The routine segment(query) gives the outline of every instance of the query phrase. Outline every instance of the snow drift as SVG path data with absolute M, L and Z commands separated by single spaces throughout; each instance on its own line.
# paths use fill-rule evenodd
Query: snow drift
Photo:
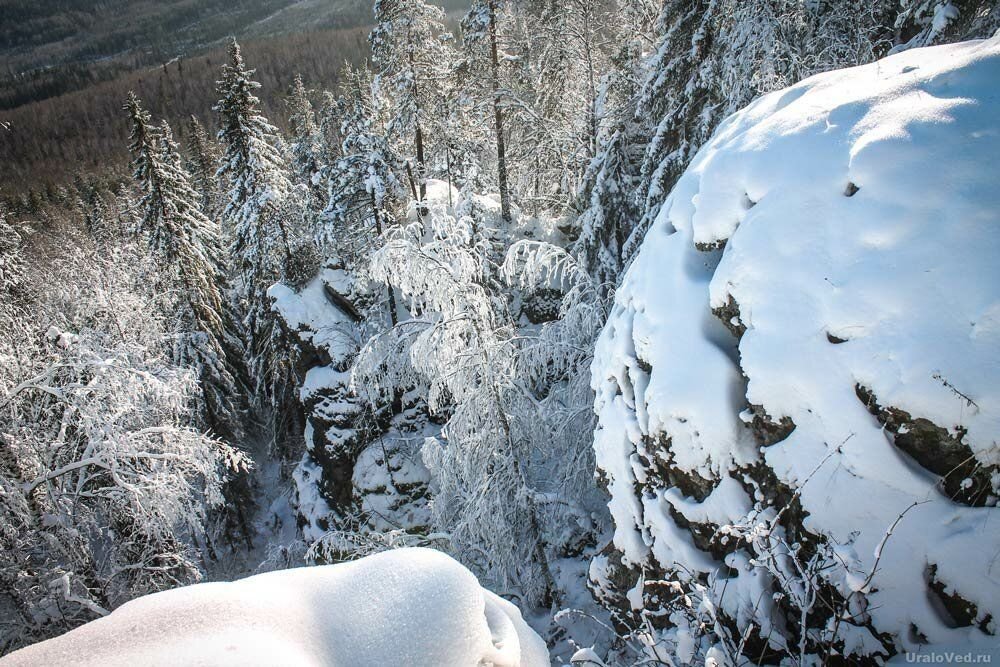
M 833 647 L 849 655 L 885 655 L 930 644 L 993 645 L 1000 602 L 1000 512 L 996 507 L 1000 475 L 1000 173 L 1000 37 L 981 41 L 909 51 L 863 67 L 826 73 L 762 98 L 724 123 L 675 187 L 622 284 L 594 359 L 598 463 L 609 482 L 617 550 L 637 585 L 624 602 L 636 615 L 660 609 L 654 620 L 681 659 L 696 660 L 741 648 L 745 655 L 821 653 Z M 635 571 L 641 568 L 696 592 L 683 604 L 657 601 Z M 608 586 L 614 564 L 599 558 L 592 571 L 598 586 Z M 718 622 L 705 639 L 689 620 L 700 614 Z
M 168 591 L 134 600 L 109 615 L 60 637 L 21 650 L 0 661 L 6 667 L 37 665 L 269 665 L 316 665 L 354 667 L 368 665 L 452 665 L 539 666 L 549 664 L 544 642 L 524 622 L 515 606 L 481 588 L 473 575 L 447 555 L 428 549 L 402 549 L 372 556 L 352 563 L 272 572 L 233 583 L 208 583 Z

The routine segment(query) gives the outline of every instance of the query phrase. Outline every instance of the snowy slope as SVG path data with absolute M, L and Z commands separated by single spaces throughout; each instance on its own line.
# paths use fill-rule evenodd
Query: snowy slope
M 598 464 L 609 478 L 617 546 L 627 564 L 710 582 L 706 597 L 771 650 L 799 655 L 799 608 L 809 607 L 807 647 L 825 639 L 856 655 L 916 649 L 921 643 L 995 644 L 1000 601 L 1000 511 L 995 507 L 1000 479 L 1000 181 L 1000 37 L 983 41 L 909 51 L 870 65 L 820 75 L 761 99 L 723 124 L 674 189 L 617 294 L 615 310 L 598 344 L 593 372 L 600 422 L 596 442 Z M 820 594 L 837 612 L 796 596 L 804 580 L 831 586 Z M 683 658 L 703 655 L 684 629 L 671 640 Z M 815 555 L 821 567 L 813 577 L 796 569 Z
M 144 597 L 124 605 L 108 617 L 86 625 L 66 635 L 29 647 L 0 660 L 4 667 L 71 664 L 107 667 L 135 665 L 316 665 L 354 667 L 390 665 L 547 666 L 547 651 L 541 639 L 525 624 L 515 606 L 481 588 L 472 574 L 442 553 L 423 549 L 402 549 L 347 564 L 273 572 L 234 583 L 201 584 Z

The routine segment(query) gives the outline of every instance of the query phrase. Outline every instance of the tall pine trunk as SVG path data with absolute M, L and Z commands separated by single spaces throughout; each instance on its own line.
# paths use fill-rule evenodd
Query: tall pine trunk
M 500 84 L 498 46 L 498 35 L 496 17 L 496 0 L 489 0 L 489 28 L 491 48 L 491 61 L 494 119 L 495 123 L 498 166 L 498 184 L 500 193 L 502 218 L 506 223 L 511 222 L 510 199 L 508 184 L 508 175 L 506 161 L 502 111 L 500 103 Z

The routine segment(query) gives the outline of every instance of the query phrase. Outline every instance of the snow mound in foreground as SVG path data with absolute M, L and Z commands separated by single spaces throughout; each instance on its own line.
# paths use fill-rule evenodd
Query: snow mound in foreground
M 352 563 L 272 572 L 233 583 L 206 583 L 147 596 L 128 603 L 109 615 L 65 635 L 19 651 L 0 662 L 6 667 L 22 665 L 99 665 L 103 667 L 142 665 L 313 665 L 340 666 L 425 665 L 432 667 L 448 665 L 547 666 L 547 650 L 541 639 L 525 624 L 515 606 L 481 588 L 472 574 L 445 554 L 428 549 L 402 549 L 372 556 Z
M 799 654 L 800 607 L 809 607 L 807 647 L 842 642 L 844 653 L 862 655 L 917 649 L 922 643 L 995 644 L 1000 601 L 1000 512 L 997 508 L 1000 452 L 1000 37 L 982 41 L 910 51 L 864 67 L 826 73 L 761 99 L 725 122 L 675 187 L 624 280 L 597 349 L 593 373 L 600 421 L 596 442 L 598 464 L 609 478 L 617 546 L 626 564 L 710 583 L 706 594 L 765 650 Z M 827 586 L 812 603 L 799 583 L 811 578 Z M 676 645 L 687 657 L 697 651 L 684 627 Z M 813 570 L 799 571 L 817 554 Z

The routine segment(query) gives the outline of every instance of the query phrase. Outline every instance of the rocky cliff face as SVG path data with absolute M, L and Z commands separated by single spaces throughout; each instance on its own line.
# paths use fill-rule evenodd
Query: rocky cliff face
M 344 270 L 327 268 L 299 291 L 283 285 L 272 287 L 272 295 L 286 331 L 296 339 L 303 381 L 299 393 L 306 417 L 305 435 L 306 451 L 293 472 L 294 502 L 306 544 L 312 547 L 312 559 L 326 561 L 352 557 L 354 551 L 367 552 L 370 545 L 361 544 L 365 535 L 378 536 L 391 531 L 422 532 L 428 520 L 427 499 L 428 476 L 418 452 L 426 433 L 436 433 L 438 429 L 428 422 L 422 401 L 415 395 L 400 395 L 393 405 L 376 405 L 357 395 L 351 384 L 351 368 L 362 341 L 362 322 L 354 304 L 366 297 L 355 293 L 353 282 Z
M 686 661 L 836 658 L 870 660 L 931 645 L 995 645 L 1000 596 L 995 560 L 1000 548 L 997 502 L 1000 486 L 1000 271 L 1000 193 L 998 182 L 1000 38 L 903 52 L 872 65 L 824 74 L 765 97 L 726 121 L 678 183 L 618 291 L 614 311 L 598 344 L 593 378 L 600 424 L 596 438 L 598 464 L 607 482 L 616 526 L 614 546 L 590 568 L 595 590 L 653 658 L 675 654 Z

